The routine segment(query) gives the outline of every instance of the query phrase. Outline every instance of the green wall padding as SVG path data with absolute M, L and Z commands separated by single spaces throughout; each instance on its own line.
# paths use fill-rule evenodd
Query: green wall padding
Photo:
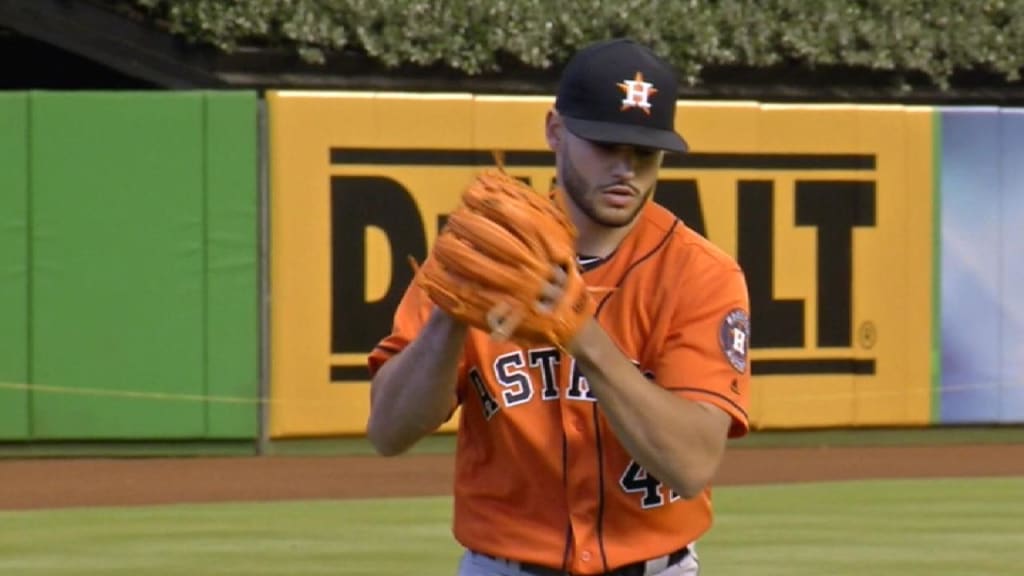
M 27 167 L 28 95 L 21 93 L 0 93 L 0 440 L 20 440 L 29 436 L 29 394 L 25 386 L 28 382 L 28 309 L 28 171 Z
M 33 324 L 31 370 L 34 384 L 46 387 L 33 392 L 31 412 L 34 437 L 44 439 L 99 439 L 199 437 L 205 434 L 204 219 L 204 115 L 202 94 L 153 93 L 34 93 L 31 106 L 32 258 Z
M 258 413 L 255 401 L 259 393 L 259 342 L 258 193 L 258 151 L 257 98 L 253 92 L 210 94 L 206 100 L 206 193 L 208 228 L 207 285 L 207 392 L 211 398 L 208 404 L 208 435 L 215 438 L 256 437 L 258 430 Z

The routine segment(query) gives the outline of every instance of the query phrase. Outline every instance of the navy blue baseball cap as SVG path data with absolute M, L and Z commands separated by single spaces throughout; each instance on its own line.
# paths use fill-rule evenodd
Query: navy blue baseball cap
M 675 117 L 678 88 L 677 76 L 671 66 L 646 47 L 629 39 L 615 39 L 598 42 L 582 48 L 570 59 L 562 73 L 555 106 L 569 131 L 581 139 L 612 144 L 625 144 L 681 153 L 688 151 L 688 144 L 675 130 Z

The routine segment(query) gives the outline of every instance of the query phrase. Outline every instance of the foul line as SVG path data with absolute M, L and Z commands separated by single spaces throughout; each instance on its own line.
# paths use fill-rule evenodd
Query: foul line
M 321 399 L 290 398 L 283 400 L 275 400 L 265 397 L 254 398 L 248 397 L 178 393 L 168 393 L 88 387 L 76 387 L 35 384 L 0 382 L 0 390 L 12 390 L 74 396 L 121 398 L 174 402 L 204 402 L 224 404 L 249 405 L 318 405 L 322 403 Z M 863 391 L 857 389 L 856 383 L 851 383 L 851 389 L 845 392 L 805 394 L 790 397 L 784 400 L 769 400 L 774 404 L 782 403 L 789 404 L 805 403 L 814 401 L 867 399 L 921 392 L 933 392 L 932 386 L 921 386 L 897 389 Z M 1011 390 L 1024 389 L 1024 381 L 1005 383 L 984 383 L 944 386 L 936 391 L 940 394 L 985 390 Z M 751 395 L 751 403 L 760 399 L 754 397 L 761 393 L 755 390 Z

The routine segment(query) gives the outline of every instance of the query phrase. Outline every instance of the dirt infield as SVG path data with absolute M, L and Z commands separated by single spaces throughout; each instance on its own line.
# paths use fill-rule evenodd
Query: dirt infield
M 84 459 L 0 460 L 0 509 L 26 509 L 81 506 L 116 506 L 206 502 L 361 498 L 450 494 L 454 463 L 451 455 L 410 455 L 391 459 L 369 456 L 310 456 Z M 715 483 L 721 485 L 918 477 L 1024 476 L 1024 444 L 988 444 L 974 445 L 788 448 L 731 448 Z

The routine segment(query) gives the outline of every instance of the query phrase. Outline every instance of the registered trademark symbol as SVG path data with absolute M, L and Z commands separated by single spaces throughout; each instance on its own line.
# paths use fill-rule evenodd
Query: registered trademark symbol
M 874 347 L 877 342 L 878 336 L 876 327 L 872 321 L 865 321 L 860 326 L 858 332 L 858 340 L 861 347 L 865 349 L 870 349 Z

